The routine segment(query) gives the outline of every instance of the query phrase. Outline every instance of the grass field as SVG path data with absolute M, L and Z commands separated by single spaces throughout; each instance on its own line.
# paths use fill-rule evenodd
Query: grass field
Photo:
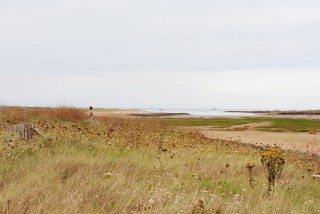
M 48 109 L 0 108 L 1 113 L 0 122 L 0 209 L 5 213 L 211 213 L 320 213 L 320 181 L 312 179 L 312 175 L 320 172 L 320 161 L 288 153 L 283 154 L 286 161 L 281 177 L 277 178 L 273 194 L 269 197 L 267 190 L 268 186 L 265 169 L 261 163 L 261 150 L 243 146 L 234 142 L 208 139 L 197 133 L 178 129 L 158 120 L 150 119 L 135 119 L 115 117 L 97 118 L 93 121 L 87 121 L 83 111 L 71 108 L 61 109 Z M 19 122 L 27 122 L 35 124 L 45 136 L 27 141 L 20 140 L 16 134 L 7 131 L 8 126 Z M 249 180 L 248 163 L 254 165 L 252 173 L 254 180 L 252 189 Z M 160 143 L 164 145 L 159 149 Z
M 316 119 L 303 119 L 281 118 L 271 118 L 257 117 L 251 118 L 248 117 L 244 118 L 216 118 L 212 119 L 204 118 L 169 118 L 165 120 L 168 124 L 178 126 L 215 126 L 220 128 L 224 128 L 236 125 L 264 122 L 269 122 L 273 123 L 269 126 L 263 127 L 258 128 L 258 130 L 271 131 L 282 131 L 305 132 L 320 132 L 320 120 Z

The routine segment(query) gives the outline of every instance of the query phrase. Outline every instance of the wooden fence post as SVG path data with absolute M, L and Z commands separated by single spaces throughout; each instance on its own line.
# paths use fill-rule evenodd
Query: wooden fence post
M 17 124 L 9 127 L 9 130 L 14 132 L 18 132 L 19 133 L 21 138 L 25 140 L 31 139 L 34 134 L 38 134 L 38 135 L 42 136 L 42 135 L 39 130 L 38 130 L 31 124 Z

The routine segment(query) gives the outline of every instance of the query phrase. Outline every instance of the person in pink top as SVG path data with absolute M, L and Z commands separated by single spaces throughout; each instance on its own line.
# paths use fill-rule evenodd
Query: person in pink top
M 91 106 L 90 105 L 89 110 L 88 116 L 89 120 L 92 120 L 94 115 L 93 112 L 93 107 Z

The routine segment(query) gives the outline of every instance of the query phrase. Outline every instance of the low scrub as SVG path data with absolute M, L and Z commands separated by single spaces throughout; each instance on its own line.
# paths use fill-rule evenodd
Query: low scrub
M 208 139 L 197 133 L 166 125 L 152 119 L 134 119 L 115 117 L 98 118 L 89 121 L 80 117 L 54 118 L 54 109 L 49 109 L 48 118 L 28 116 L 26 122 L 33 121 L 45 137 L 36 137 L 28 141 L 23 141 L 7 130 L 8 123 L 3 116 L 0 120 L 0 209 L 5 213 L 320 213 L 320 182 L 311 178 L 313 174 L 320 172 L 320 162 L 316 159 L 308 159 L 288 153 L 282 153 L 286 163 L 280 176 L 275 180 L 271 198 L 268 189 L 268 178 L 261 159 L 265 153 L 259 149 L 244 146 L 235 142 Z M 161 141 L 161 150 L 158 146 Z

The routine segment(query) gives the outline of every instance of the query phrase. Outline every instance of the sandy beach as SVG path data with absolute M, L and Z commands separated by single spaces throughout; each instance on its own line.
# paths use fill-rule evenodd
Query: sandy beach
M 211 138 L 223 139 L 228 140 L 235 140 L 242 143 L 251 144 L 261 146 L 278 146 L 286 150 L 296 151 L 301 152 L 308 153 L 312 153 L 320 155 L 320 133 L 311 134 L 302 132 L 280 132 L 282 133 L 274 132 L 267 132 L 263 131 L 251 130 L 237 131 L 215 130 L 209 127 L 198 127 L 193 128 L 205 136 Z
M 246 144 L 250 144 L 258 146 L 277 146 L 283 149 L 298 152 L 320 155 L 320 133 L 316 132 L 315 133 L 301 132 L 272 132 L 255 130 L 260 127 L 266 127 L 272 124 L 268 122 L 262 122 L 260 123 L 252 123 L 240 125 L 236 125 L 226 128 L 221 128 L 204 126 L 200 127 L 192 127 L 192 129 L 197 131 L 207 137 L 211 138 L 229 140 L 235 141 Z M 238 131 L 242 128 L 244 128 L 247 130 Z

